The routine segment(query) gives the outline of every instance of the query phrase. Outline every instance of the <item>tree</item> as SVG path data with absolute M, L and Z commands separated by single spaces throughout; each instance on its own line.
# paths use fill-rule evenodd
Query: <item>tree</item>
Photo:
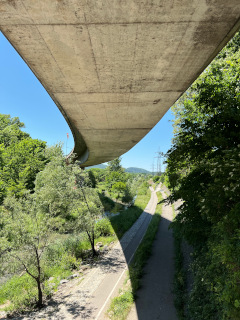
M 2 179 L 6 189 L 6 193 L 18 196 L 21 196 L 27 190 L 33 191 L 34 187 L 34 181 L 38 172 L 42 170 L 45 166 L 47 159 L 44 152 L 46 147 L 46 143 L 36 139 L 27 138 L 11 144 L 11 145 L 3 150 L 2 156 L 3 166 L 1 171 Z
M 93 257 L 97 255 L 95 248 L 95 241 L 96 221 L 102 217 L 103 213 L 103 208 L 101 202 L 97 193 L 95 190 L 88 188 L 84 188 L 80 183 L 80 187 L 82 195 L 82 201 L 79 200 L 75 205 L 71 215 L 72 219 L 72 224 L 73 222 L 75 232 L 85 231 L 88 237 L 89 241 L 91 245 Z
M 86 232 L 92 248 L 93 255 L 97 255 L 94 247 L 95 233 L 95 222 L 102 214 L 103 209 L 100 200 L 96 191 L 90 187 L 91 183 L 88 173 L 83 171 L 80 167 L 78 162 L 71 163 L 71 159 L 67 165 L 63 155 L 57 154 L 37 176 L 36 180 L 35 195 L 39 210 L 44 214 L 48 215 L 49 219 L 54 222 L 54 226 L 59 231 L 63 231 L 67 230 L 71 231 L 80 232 L 84 231 Z
M 49 244 L 49 237 L 53 227 L 49 222 L 48 216 L 40 212 L 32 195 L 24 199 L 18 200 L 13 197 L 6 198 L 4 202 L 4 209 L 1 213 L 1 221 L 4 227 L 0 232 L 1 245 L 0 250 L 2 254 L 0 256 L 4 261 L 8 268 L 15 272 L 23 269 L 31 277 L 35 280 L 38 291 L 37 307 L 41 307 L 43 304 L 43 297 L 42 284 L 44 277 L 42 262 L 43 253 Z
M 25 125 L 16 117 L 12 118 L 8 115 L 0 114 L 0 205 L 7 195 L 13 195 L 20 197 L 28 190 L 33 191 L 34 187 L 34 181 L 38 172 L 43 169 L 48 160 L 45 155 L 46 143 L 37 139 L 33 139 L 26 133 L 21 130 Z
M 0 144 L 4 144 L 5 148 L 11 145 L 22 140 L 31 137 L 26 133 L 21 130 L 21 128 L 24 128 L 24 123 L 20 121 L 18 117 L 11 118 L 10 115 L 0 114 Z
M 124 170 L 121 165 L 121 157 L 119 157 L 115 159 L 110 161 L 109 163 L 108 161 L 108 165 L 107 170 L 110 172 L 116 172 L 123 173 L 124 171 Z
M 121 165 L 121 158 L 119 157 L 109 162 L 109 164 L 107 168 L 106 181 L 108 192 L 114 196 L 114 194 L 117 194 L 117 199 L 121 199 L 121 201 L 128 202 L 132 200 L 133 196 L 130 191 L 131 179 L 132 179 L 130 175 L 125 172 Z
M 53 156 L 51 160 L 45 167 L 42 171 L 38 173 L 35 183 L 35 192 L 36 200 L 38 204 L 40 209 L 43 213 L 48 214 L 53 218 L 63 218 L 62 220 L 58 219 L 59 222 L 65 223 L 65 220 L 70 214 L 74 201 L 78 196 L 76 188 L 76 176 L 72 169 L 76 166 L 71 163 L 67 165 L 65 160 L 63 154 L 59 155 L 58 152 L 55 157 Z M 75 169 L 81 171 L 80 166 Z
M 195 248 L 195 257 L 193 265 L 194 277 L 194 284 L 189 307 L 191 319 L 230 319 L 235 320 L 240 318 L 240 293 L 239 289 L 240 275 L 239 246 L 238 242 L 240 229 L 239 213 L 240 203 L 239 167 L 240 157 L 240 56 L 239 46 L 240 42 L 240 37 L 238 33 L 231 43 L 227 46 L 181 99 L 173 109 L 176 118 L 174 124 L 175 134 L 172 147 L 167 154 L 167 174 L 172 194 L 168 200 L 173 201 L 180 199 L 183 201 L 179 214 L 172 225 L 176 233 L 180 234 Z M 200 291 L 206 299 L 200 299 Z
M 117 182 L 112 185 L 112 189 L 113 193 L 117 193 L 117 199 L 124 196 L 127 190 L 127 187 L 125 183 L 120 181 L 121 182 Z

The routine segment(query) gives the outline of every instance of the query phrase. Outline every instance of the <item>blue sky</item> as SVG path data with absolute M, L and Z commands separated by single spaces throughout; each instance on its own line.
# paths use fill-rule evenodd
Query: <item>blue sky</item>
M 64 143 L 63 150 L 70 152 L 74 144 L 70 129 L 57 107 L 41 84 L 18 54 L 0 32 L 0 113 L 9 114 L 13 117 L 18 116 L 21 121 L 25 123 L 25 131 L 35 138 L 47 141 L 48 145 L 52 145 L 62 141 Z M 171 120 L 174 118 L 169 110 L 158 124 L 133 148 L 122 156 L 122 163 L 123 167 L 138 167 L 151 171 L 153 162 L 157 163 L 156 152 L 160 150 L 165 153 L 169 148 L 171 144 L 172 134 L 172 129 Z M 69 138 L 67 142 L 67 133 L 69 133 Z

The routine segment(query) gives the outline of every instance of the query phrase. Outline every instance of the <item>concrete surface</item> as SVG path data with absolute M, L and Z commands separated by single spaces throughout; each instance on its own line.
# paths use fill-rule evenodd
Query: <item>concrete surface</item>
M 239 28 L 240 24 L 240 0 L 110 0 L 0 0 L 0 29 L 16 49 L 44 86 L 62 113 L 71 128 L 75 142 L 74 151 L 85 166 L 101 163 L 112 159 L 126 152 L 142 139 L 161 118 L 169 108 L 189 86 Z

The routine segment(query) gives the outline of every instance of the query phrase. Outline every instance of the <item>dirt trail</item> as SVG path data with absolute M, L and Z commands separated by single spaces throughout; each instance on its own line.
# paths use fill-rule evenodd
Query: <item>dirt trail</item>
M 137 292 L 137 298 L 135 303 L 128 316 L 127 320 L 177 320 L 176 312 L 173 301 L 174 299 L 172 291 L 172 286 L 174 275 L 174 251 L 172 231 L 168 229 L 169 225 L 173 218 L 173 213 L 171 205 L 164 205 L 162 216 L 156 238 L 153 244 L 153 249 L 152 254 L 148 261 L 144 271 L 145 274 L 141 282 L 141 287 Z M 161 190 L 163 197 L 166 198 L 166 194 Z
M 96 266 L 92 266 L 89 270 L 85 271 L 84 276 L 70 281 L 66 284 L 62 285 L 47 307 L 38 312 L 31 312 L 31 314 L 15 318 L 15 320 L 63 320 L 81 319 L 98 320 L 105 319 L 105 313 L 111 298 L 118 294 L 118 291 L 122 284 L 128 265 L 144 235 L 150 221 L 155 211 L 158 200 L 155 190 L 151 189 L 152 193 L 151 198 L 147 206 L 139 218 L 131 228 L 126 233 L 123 237 L 101 260 Z

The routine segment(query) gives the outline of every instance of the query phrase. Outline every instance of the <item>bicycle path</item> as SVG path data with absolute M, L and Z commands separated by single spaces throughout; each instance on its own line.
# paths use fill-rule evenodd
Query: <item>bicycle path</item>
M 173 218 L 173 213 L 171 205 L 163 205 L 162 210 L 162 217 L 156 237 L 153 244 L 152 254 L 148 261 L 144 270 L 144 275 L 141 282 L 141 286 L 137 293 L 137 299 L 128 316 L 127 320 L 178 320 L 174 304 L 174 297 L 172 291 L 172 287 L 174 276 L 174 245 L 172 233 L 168 228 Z M 164 199 L 166 195 L 162 189 L 161 192 Z

